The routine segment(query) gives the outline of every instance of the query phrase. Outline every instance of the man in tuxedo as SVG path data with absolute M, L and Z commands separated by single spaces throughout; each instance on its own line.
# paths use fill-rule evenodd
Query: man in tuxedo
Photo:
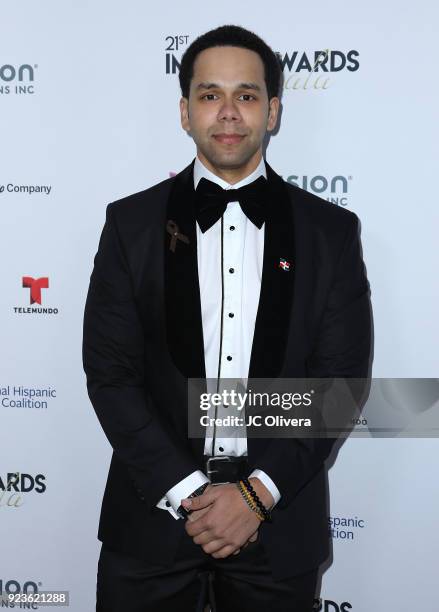
M 269 46 L 253 33 L 236 26 L 222 26 L 199 37 L 185 50 L 180 71 L 182 127 L 196 142 L 196 158 L 176 176 L 109 205 L 92 272 L 84 317 L 83 359 L 90 399 L 113 452 L 102 505 L 98 536 L 102 543 L 97 579 L 97 609 L 101 612 L 202 611 L 209 595 L 216 611 L 257 610 L 311 612 L 319 567 L 329 554 L 325 464 L 334 443 L 329 439 L 247 438 L 244 431 L 228 437 L 209 429 L 202 440 L 188 437 L 188 379 L 365 377 L 368 373 L 371 331 L 367 280 L 361 256 L 357 216 L 284 182 L 263 158 L 263 140 L 278 124 L 281 66 Z

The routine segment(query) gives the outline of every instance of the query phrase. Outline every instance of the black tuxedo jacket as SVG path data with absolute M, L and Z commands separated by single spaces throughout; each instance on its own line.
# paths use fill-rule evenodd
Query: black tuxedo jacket
M 193 162 L 179 174 L 148 189 L 108 205 L 107 214 L 91 276 L 84 317 L 83 358 L 89 396 L 113 452 L 102 505 L 98 538 L 110 547 L 148 560 L 153 564 L 171 565 L 185 524 L 155 506 L 166 491 L 197 468 L 204 471 L 203 456 L 204 439 L 187 439 L 187 378 L 205 376 L 203 337 L 197 265 L 196 230 L 193 203 Z M 270 193 L 266 218 L 262 282 L 248 377 L 365 377 L 368 373 L 371 333 L 368 283 L 361 255 L 357 216 L 285 182 L 266 164 Z M 282 496 L 273 513 L 273 524 L 261 524 L 260 541 L 265 548 L 276 580 L 295 575 L 318 566 L 329 554 L 325 462 L 334 441 L 322 439 L 248 439 L 249 468 L 261 468 L 274 480 Z M 178 240 L 173 251 L 167 226 L 170 219 L 190 242 Z M 280 257 L 292 263 L 289 273 L 279 269 Z

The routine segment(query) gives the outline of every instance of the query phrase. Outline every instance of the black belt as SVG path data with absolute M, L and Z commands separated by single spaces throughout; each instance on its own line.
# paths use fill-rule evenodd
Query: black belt
M 209 478 L 211 484 L 218 484 L 233 483 L 238 481 L 243 478 L 247 478 L 249 474 L 249 466 L 247 457 L 243 456 L 239 457 L 231 456 L 219 456 L 209 457 L 205 456 L 207 477 Z

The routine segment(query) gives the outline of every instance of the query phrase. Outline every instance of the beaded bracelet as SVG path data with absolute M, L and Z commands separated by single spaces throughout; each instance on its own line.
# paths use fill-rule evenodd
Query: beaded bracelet
M 256 504 L 254 500 L 242 482 L 237 482 L 237 485 L 243 497 L 247 504 L 256 514 L 261 521 L 265 520 L 264 516 Z
M 261 521 L 265 520 L 263 515 L 258 508 L 250 494 L 245 488 L 245 487 L 242 483 L 242 481 L 238 481 L 236 484 L 241 493 L 245 501 L 252 511 L 254 511 L 259 519 Z
M 269 510 L 263 505 L 256 493 L 256 492 L 251 484 L 248 479 L 244 478 L 241 481 L 248 491 L 256 504 L 258 508 L 264 517 L 265 522 L 271 522 L 271 514 Z
M 241 486 L 246 496 L 250 501 L 250 503 L 254 508 L 255 512 L 256 512 L 261 516 L 263 520 L 266 520 L 266 516 L 257 504 L 255 499 L 253 497 L 250 492 L 246 487 L 244 483 L 244 482 L 241 481 Z

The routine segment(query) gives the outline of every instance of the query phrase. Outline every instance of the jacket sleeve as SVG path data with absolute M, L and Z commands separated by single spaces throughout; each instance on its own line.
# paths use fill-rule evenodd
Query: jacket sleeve
M 116 456 L 127 467 L 127 475 L 131 480 L 140 498 L 151 507 L 174 485 L 199 468 L 195 460 L 171 433 L 166 431 L 155 416 L 151 398 L 145 386 L 144 332 L 135 301 L 128 265 L 125 257 L 114 217 L 113 204 L 109 204 L 95 259 L 85 306 L 83 333 L 83 366 L 86 374 L 88 394 L 97 416 Z
M 347 228 L 337 261 L 333 278 L 314 349 L 308 361 L 307 373 L 309 378 L 348 378 L 365 379 L 364 386 L 369 372 L 369 362 L 371 346 L 371 311 L 369 295 L 369 287 L 361 254 L 357 215 L 351 214 L 348 218 Z M 272 439 L 264 453 L 258 460 L 257 467 L 267 472 L 280 490 L 281 498 L 277 506 L 281 508 L 292 502 L 300 490 L 318 473 L 330 453 L 337 438 L 303 438 Z

